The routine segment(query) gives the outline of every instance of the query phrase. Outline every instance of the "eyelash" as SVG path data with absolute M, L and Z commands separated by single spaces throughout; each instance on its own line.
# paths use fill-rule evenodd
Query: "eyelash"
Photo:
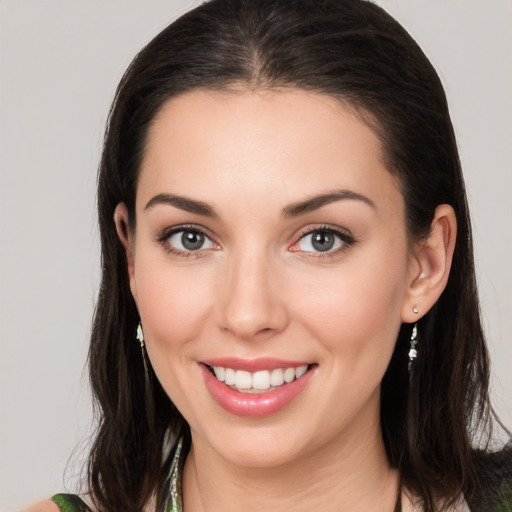
M 160 243 L 168 253 L 173 254 L 177 256 L 191 258 L 189 257 L 197 258 L 204 255 L 203 251 L 209 249 L 203 249 L 184 251 L 175 247 L 169 243 L 169 239 L 174 235 L 181 233 L 195 233 L 201 235 L 213 245 L 217 245 L 208 234 L 204 228 L 196 225 L 179 225 L 165 230 L 158 236 L 156 241 Z
M 312 235 L 315 233 L 326 233 L 331 234 L 338 238 L 341 244 L 341 246 L 333 250 L 329 250 L 324 252 L 318 251 L 300 251 L 300 249 L 290 249 L 294 252 L 304 252 L 316 258 L 329 258 L 347 250 L 356 243 L 356 239 L 347 231 L 341 228 L 329 225 L 320 225 L 312 228 L 307 228 L 299 234 L 296 242 L 292 246 L 296 246 L 299 242 L 303 240 L 308 236 Z
M 350 233 L 343 229 L 338 227 L 327 225 L 321 225 L 311 228 L 307 228 L 302 231 L 290 248 L 291 252 L 304 252 L 316 258 L 328 258 L 345 251 L 356 243 L 355 239 Z M 165 230 L 157 237 L 156 241 L 161 244 L 168 253 L 187 258 L 193 257 L 197 258 L 203 256 L 205 250 L 209 250 L 212 248 L 184 251 L 170 244 L 169 240 L 172 236 L 182 232 L 195 233 L 201 235 L 213 245 L 218 246 L 212 239 L 204 228 L 196 225 L 179 225 Z M 334 235 L 341 242 L 341 246 L 333 250 L 319 251 L 303 251 L 293 248 L 308 236 L 312 235 L 315 233 L 326 233 Z

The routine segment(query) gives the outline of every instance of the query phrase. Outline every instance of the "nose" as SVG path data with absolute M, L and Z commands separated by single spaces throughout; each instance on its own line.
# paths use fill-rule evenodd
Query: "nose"
M 284 330 L 289 320 L 278 270 L 275 263 L 263 252 L 259 254 L 246 254 L 250 251 L 243 251 L 243 254 L 234 255 L 228 260 L 218 304 L 219 310 L 219 325 L 223 330 L 228 331 L 238 339 L 250 340 L 267 338 Z

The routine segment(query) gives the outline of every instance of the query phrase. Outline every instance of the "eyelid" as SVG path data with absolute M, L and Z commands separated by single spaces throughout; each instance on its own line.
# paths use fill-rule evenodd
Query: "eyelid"
M 297 234 L 293 243 L 289 248 L 290 251 L 300 253 L 304 253 L 316 258 L 320 257 L 325 258 L 331 257 L 346 250 L 358 242 L 353 235 L 346 229 L 335 225 L 321 224 L 322 225 L 307 226 L 301 229 Z M 305 251 L 293 247 L 298 245 L 299 242 L 307 236 L 316 232 L 327 232 L 332 234 L 341 240 L 342 245 L 336 249 L 323 252 L 319 251 Z
M 201 233 L 211 239 L 214 238 L 213 234 L 206 228 L 200 225 L 196 224 L 191 224 L 188 223 L 184 224 L 180 224 L 167 227 L 161 230 L 157 236 L 155 241 L 163 241 L 172 235 L 181 231 L 196 231 Z
M 155 241 L 161 244 L 166 250 L 168 252 L 175 255 L 187 257 L 200 257 L 204 255 L 205 251 L 215 250 L 220 247 L 209 230 L 202 226 L 195 224 L 182 224 L 173 226 L 164 229 L 156 236 Z M 174 235 L 184 231 L 191 231 L 200 233 L 217 247 L 211 248 L 200 249 L 193 251 L 184 251 L 175 247 L 168 243 L 169 239 Z

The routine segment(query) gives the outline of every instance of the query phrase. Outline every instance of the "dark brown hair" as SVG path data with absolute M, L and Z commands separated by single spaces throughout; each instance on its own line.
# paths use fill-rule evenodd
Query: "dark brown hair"
M 389 171 L 396 177 L 405 198 L 407 226 L 412 241 L 428 235 L 435 208 L 442 203 L 452 205 L 457 215 L 458 233 L 452 269 L 446 288 L 436 305 L 418 322 L 420 353 L 409 376 L 407 369 L 408 341 L 412 325 L 402 325 L 392 360 L 382 383 L 381 424 L 390 464 L 399 468 L 403 484 L 423 500 L 425 511 L 436 511 L 436 499 L 454 500 L 462 493 L 470 497 L 477 483 L 472 448 L 476 433 L 488 433 L 490 413 L 488 398 L 488 359 L 480 321 L 468 210 L 456 143 L 443 88 L 432 65 L 408 33 L 380 7 L 363 0 L 212 0 L 185 14 L 155 37 L 136 57 L 120 82 L 110 113 L 99 174 L 98 203 L 102 250 L 102 280 L 94 321 L 89 358 L 91 382 L 100 422 L 89 462 L 89 484 L 99 511 L 140 512 L 153 494 L 164 500 L 166 463 L 161 458 L 169 432 L 188 434 L 188 426 L 162 389 L 151 368 L 147 380 L 135 334 L 138 317 L 129 287 L 125 255 L 112 219 L 116 204 L 126 202 L 132 227 L 136 223 L 134 207 L 138 172 L 150 124 L 167 99 L 196 88 L 225 90 L 235 86 L 254 90 L 264 88 L 298 88 L 334 96 L 357 112 L 379 135 Z

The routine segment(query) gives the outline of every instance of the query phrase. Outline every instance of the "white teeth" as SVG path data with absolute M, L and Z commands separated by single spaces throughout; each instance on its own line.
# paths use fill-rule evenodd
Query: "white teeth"
M 225 378 L 225 368 L 216 366 L 214 366 L 213 369 L 216 376 L 219 381 L 224 382 Z
M 287 368 L 284 372 L 284 378 L 285 382 L 289 383 L 292 382 L 295 378 L 295 369 L 293 368 Z
M 213 367 L 214 374 L 220 382 L 225 382 L 226 385 L 233 386 L 239 391 L 250 393 L 255 393 L 260 392 L 283 385 L 301 377 L 306 373 L 309 365 L 305 365 L 298 367 L 281 368 L 270 370 L 263 370 L 252 373 L 244 370 L 237 370 L 216 366 Z
M 284 371 L 281 369 L 274 369 L 271 374 L 270 378 L 270 382 L 272 386 L 279 386 L 283 384 L 284 382 Z
M 269 371 L 257 371 L 252 376 L 252 388 L 258 390 L 264 390 L 269 389 L 271 384 L 270 375 Z
M 252 386 L 252 378 L 251 373 L 241 370 L 237 370 L 235 373 L 235 382 L 234 384 L 236 388 L 240 390 L 243 389 L 250 389 Z
M 227 368 L 225 370 L 225 383 L 228 385 L 234 385 L 235 383 L 235 372 L 233 369 Z
M 295 376 L 297 379 L 299 378 L 306 373 L 307 369 L 307 365 L 305 365 L 295 369 Z

